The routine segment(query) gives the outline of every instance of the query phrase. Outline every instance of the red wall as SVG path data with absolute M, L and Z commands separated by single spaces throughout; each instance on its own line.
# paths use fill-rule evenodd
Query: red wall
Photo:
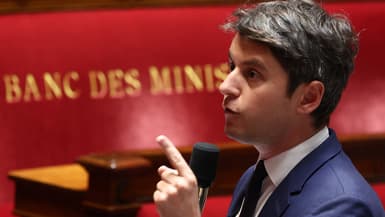
M 383 64 L 383 52 L 385 49 L 385 41 L 384 37 L 385 29 L 384 19 L 385 7 L 385 2 L 381 2 L 371 3 L 369 2 L 364 4 L 360 3 L 350 3 L 336 11 L 344 11 L 351 19 L 357 31 L 360 31 L 360 49 L 356 63 L 356 69 L 344 94 L 339 106 L 332 117 L 332 127 L 336 128 L 338 134 L 366 133 L 383 133 L 385 130 L 385 70 Z M 331 4 L 329 8 L 335 8 Z
M 11 199 L 11 182 L 6 180 L 7 170 L 72 162 L 79 156 L 92 152 L 155 147 L 154 138 L 160 134 L 167 134 L 179 145 L 188 145 L 200 140 L 216 142 L 226 140 L 222 132 L 221 96 L 217 92 L 215 86 L 225 74 L 227 66 L 227 48 L 231 35 L 223 33 L 218 27 L 231 11 L 230 7 L 218 8 L 201 8 L 138 9 L 132 10 L 53 13 L 0 16 L 0 25 L 4 30 L 0 36 L 1 45 L 0 72 L 0 162 L 0 203 Z M 159 71 L 166 66 L 171 72 L 171 92 L 164 88 L 160 91 L 152 92 L 150 69 L 154 65 Z M 60 79 L 61 97 L 50 98 L 46 96 L 44 75 L 47 71 L 53 79 L 56 71 Z M 192 67 L 197 67 L 210 79 L 202 78 L 203 84 L 189 91 L 184 74 Z M 107 81 L 102 84 L 108 86 L 105 97 L 98 79 L 98 91 L 92 91 L 91 82 L 93 70 L 103 74 Z M 174 66 L 181 69 L 182 81 L 175 82 L 175 73 Z M 65 79 L 70 90 L 77 93 L 68 96 L 64 93 Z M 97 92 L 104 97 L 93 97 L 90 92 Z M 20 83 L 9 81 L 15 74 Z M 78 95 L 76 99 L 69 98 L 73 95 Z M 125 77 L 119 77 L 122 70 Z M 178 83 L 183 89 L 177 89 Z
M 217 142 L 227 140 L 223 133 L 223 120 L 221 108 L 221 97 L 215 87 L 221 80 L 226 69 L 227 51 L 231 36 L 222 32 L 219 27 L 235 7 L 198 7 L 190 8 L 135 9 L 129 10 L 5 15 L 0 16 L 1 33 L 0 39 L 0 203 L 12 200 L 13 184 L 5 178 L 8 170 L 73 162 L 78 156 L 94 152 L 155 147 L 154 138 L 160 134 L 169 135 L 177 145 L 188 145 L 200 141 Z M 358 57 L 356 70 L 339 107 L 333 116 L 331 125 L 341 134 L 364 133 L 377 133 L 385 131 L 385 80 L 381 53 L 385 48 L 383 15 L 385 3 L 367 3 L 327 4 L 328 9 L 346 12 L 361 33 L 361 49 Z M 155 85 L 151 83 L 151 66 L 170 69 L 171 89 L 164 88 L 157 92 L 151 90 Z M 93 96 L 90 82 L 94 70 L 106 77 L 107 92 L 96 91 L 100 96 Z M 45 73 L 54 78 L 55 72 L 60 85 L 56 89 L 63 95 L 50 98 L 45 88 L 48 79 L 44 80 Z M 200 83 L 190 90 L 184 80 L 191 71 L 190 66 L 195 67 L 195 75 L 202 71 L 203 76 Z M 175 67 L 180 67 L 183 82 L 178 79 L 178 71 Z M 19 83 L 9 80 L 16 77 Z

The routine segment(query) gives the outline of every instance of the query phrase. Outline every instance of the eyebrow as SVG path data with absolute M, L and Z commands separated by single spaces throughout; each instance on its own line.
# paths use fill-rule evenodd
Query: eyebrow
M 247 60 L 241 62 L 241 65 L 252 67 L 257 67 L 262 70 L 265 71 L 267 71 L 267 69 L 265 65 L 266 64 L 263 64 L 260 60 L 253 58 L 251 58 Z M 233 58 L 232 57 L 231 52 L 229 52 L 228 55 L 229 60 L 232 62 L 234 62 Z

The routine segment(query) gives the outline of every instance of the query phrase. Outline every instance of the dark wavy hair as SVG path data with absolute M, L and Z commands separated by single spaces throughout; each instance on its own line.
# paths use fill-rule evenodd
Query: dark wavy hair
M 329 123 L 330 116 L 339 102 L 341 95 L 347 84 L 348 79 L 354 68 L 354 60 L 358 50 L 358 36 L 347 18 L 340 14 L 330 14 L 323 9 L 320 5 L 312 1 L 300 0 L 290 0 L 286 1 L 279 1 L 265 2 L 253 5 L 248 5 L 236 10 L 223 27 L 226 31 L 234 31 L 254 41 L 266 44 L 271 50 L 273 54 L 288 73 L 289 81 L 287 93 L 290 97 L 300 84 L 307 83 L 316 80 L 322 82 L 325 87 L 325 92 L 320 105 L 312 114 L 314 125 L 317 129 Z

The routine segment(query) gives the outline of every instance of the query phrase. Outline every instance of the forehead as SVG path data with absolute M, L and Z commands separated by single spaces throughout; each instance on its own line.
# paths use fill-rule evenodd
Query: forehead
M 264 56 L 273 57 L 272 53 L 269 47 L 262 43 L 255 42 L 248 38 L 247 37 L 236 34 L 233 39 L 230 46 L 229 50 L 229 54 L 232 59 L 240 60 L 251 59 L 258 60 L 262 60 Z
M 229 50 L 229 57 L 235 64 L 240 65 L 254 65 L 259 66 L 264 68 L 268 68 L 270 64 L 275 64 L 278 62 L 267 45 L 253 41 L 247 37 L 236 34 L 231 43 Z

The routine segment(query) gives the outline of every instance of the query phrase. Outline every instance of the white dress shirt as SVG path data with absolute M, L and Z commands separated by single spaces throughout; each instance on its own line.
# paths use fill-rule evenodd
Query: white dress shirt
M 272 193 L 277 187 L 284 179 L 295 166 L 305 157 L 309 154 L 321 144 L 329 137 L 329 131 L 327 127 L 325 127 L 310 138 L 303 142 L 275 156 L 268 159 L 264 160 L 264 162 L 268 176 L 263 180 L 261 191 L 261 195 L 257 203 L 254 216 L 257 217 L 261 211 L 264 205 Z M 236 216 L 239 217 L 240 214 L 240 210 Z

